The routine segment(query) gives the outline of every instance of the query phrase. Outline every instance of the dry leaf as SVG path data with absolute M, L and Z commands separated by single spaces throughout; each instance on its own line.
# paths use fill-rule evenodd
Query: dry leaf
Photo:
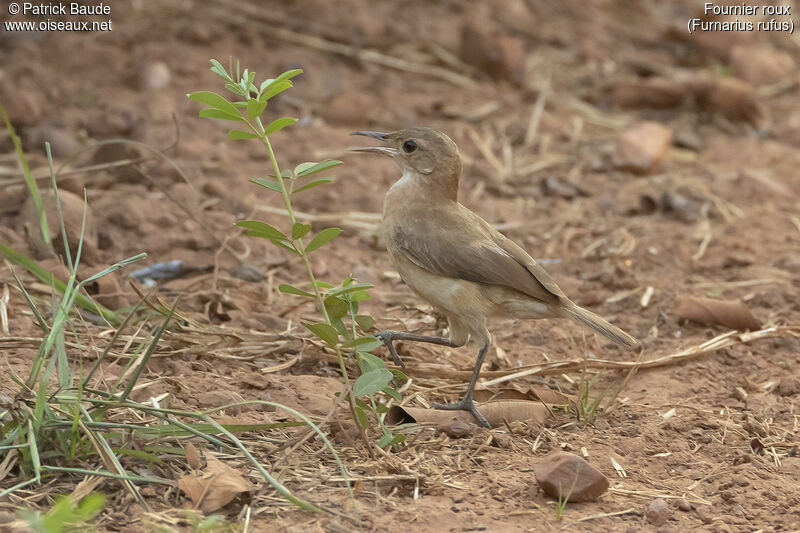
M 543 422 L 550 414 L 548 407 L 538 401 L 502 400 L 478 404 L 478 409 L 493 427 L 497 427 L 503 424 L 504 420 L 510 422 L 518 420 L 532 420 L 537 423 Z M 386 422 L 391 425 L 403 423 L 415 423 L 442 427 L 452 423 L 455 411 L 393 406 L 387 414 Z M 463 410 L 466 420 L 475 423 L 475 417 Z
M 189 474 L 182 477 L 178 482 L 179 487 L 192 501 L 195 508 L 199 508 L 205 513 L 213 512 L 225 506 L 240 494 L 252 492 L 254 486 L 237 471 L 220 461 L 210 454 L 205 454 L 207 465 L 204 472 L 196 474 Z
M 758 330 L 760 326 L 747 307 L 740 302 L 718 300 L 706 298 L 700 298 L 687 295 L 679 295 L 675 302 L 675 311 L 678 318 L 690 320 L 705 325 L 722 325 L 734 330 L 743 331 L 748 330 L 753 331 Z
M 474 434 L 478 427 L 470 413 L 463 411 L 456 412 L 450 411 L 450 418 L 447 422 L 436 425 L 436 429 L 443 432 L 451 437 L 458 438 L 468 436 Z
M 191 442 L 187 442 L 185 449 L 187 463 L 190 468 L 197 471 L 200 467 L 200 459 L 199 454 L 195 446 Z

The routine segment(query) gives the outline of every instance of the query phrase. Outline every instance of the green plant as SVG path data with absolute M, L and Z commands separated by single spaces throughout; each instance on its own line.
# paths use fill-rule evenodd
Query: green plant
M 43 241 L 52 253 L 51 237 L 46 215 L 38 186 L 32 174 L 24 152 L 22 148 L 20 139 L 11 123 L 4 107 L 0 104 L 0 115 L 12 140 L 17 158 L 34 205 L 39 221 L 40 230 L 42 233 Z
M 341 228 L 329 227 L 312 234 L 312 225 L 297 221 L 292 204 L 293 196 L 311 188 L 332 183 L 332 177 L 314 177 L 342 163 L 335 160 L 302 163 L 289 170 L 281 170 L 269 136 L 296 122 L 294 118 L 278 117 L 264 127 L 261 118 L 272 98 L 293 86 L 292 78 L 302 73 L 300 69 L 290 70 L 255 85 L 255 73 L 248 70 L 240 71 L 239 65 L 229 67 L 230 73 L 217 61 L 212 59 L 210 70 L 224 81 L 225 88 L 235 96 L 233 102 L 215 92 L 199 91 L 186 96 L 209 107 L 199 112 L 201 117 L 221 119 L 237 123 L 245 129 L 230 129 L 228 135 L 231 140 L 256 140 L 263 145 L 271 163 L 273 173 L 269 178 L 253 178 L 252 182 L 281 195 L 288 215 L 288 229 L 283 231 L 262 221 L 250 220 L 237 222 L 251 236 L 265 239 L 295 255 L 304 267 L 308 283 L 301 287 L 284 284 L 279 285 L 280 291 L 315 301 L 323 321 L 302 324 L 336 354 L 347 392 L 351 390 L 345 358 L 346 351 L 352 353 L 357 359 L 361 374 L 352 385 L 352 393 L 345 393 L 353 417 L 364 431 L 368 426 L 368 413 L 372 413 L 383 432 L 377 444 L 382 447 L 399 443 L 405 436 L 393 434 L 383 421 L 387 407 L 377 399 L 380 392 L 400 401 L 400 394 L 389 385 L 394 377 L 405 378 L 402 372 L 389 369 L 384 361 L 371 353 L 382 344 L 378 339 L 368 333 L 374 321 L 368 315 L 358 314 L 358 303 L 370 298 L 368 290 L 372 285 L 347 278 L 339 286 L 317 280 L 311 265 L 310 256 L 341 233 Z
M 0 429 L 0 457 L 7 472 L 18 471 L 18 481 L 0 491 L 0 500 L 12 493 L 60 473 L 105 477 L 118 480 L 140 505 L 147 508 L 136 483 L 172 484 L 168 479 L 130 474 L 123 465 L 121 456 L 156 462 L 160 457 L 143 446 L 126 447 L 132 439 L 155 439 L 161 442 L 192 436 L 199 437 L 219 449 L 242 454 L 280 495 L 303 509 L 316 512 L 321 509 L 295 496 L 265 469 L 234 433 L 307 425 L 315 432 L 331 452 L 345 477 L 347 473 L 335 450 L 323 432 L 304 415 L 275 402 L 252 402 L 287 410 L 303 421 L 272 424 L 221 425 L 210 417 L 212 413 L 227 406 L 200 412 L 176 410 L 142 404 L 131 400 L 129 396 L 172 319 L 175 308 L 161 310 L 164 319 L 148 333 L 138 335 L 133 343 L 133 354 L 128 354 L 128 368 L 105 390 L 96 389 L 92 378 L 130 321 L 136 316 L 141 302 L 127 316 L 90 369 L 83 369 L 81 356 L 71 359 L 67 349 L 69 344 L 81 345 L 74 311 L 82 296 L 91 308 L 94 304 L 89 296 L 81 293 L 86 284 L 146 256 L 139 254 L 115 264 L 82 281 L 77 281 L 85 224 L 85 212 L 81 236 L 74 260 L 67 241 L 49 145 L 46 148 L 69 275 L 59 298 L 54 297 L 49 320 L 14 272 L 19 288 L 44 334 L 27 379 L 11 377 L 21 388 L 11 402 L 0 405 L 0 415 L 6 420 Z M 73 510 L 79 517 L 82 508 L 59 502 L 52 514 L 57 517 L 70 517 Z M 39 276 L 30 265 L 40 268 L 35 262 L 18 253 L 23 264 Z M 34 513 L 27 516 L 49 525 L 48 514 L 43 517 Z M 137 412 L 133 424 L 122 421 L 131 411 Z M 62 523 L 61 518 L 53 518 L 55 524 Z
M 598 414 L 599 408 L 608 391 L 605 390 L 591 398 L 590 392 L 600 376 L 596 374 L 587 380 L 585 371 L 581 376 L 578 393 L 578 397 L 576 405 L 576 413 L 577 419 L 589 424 L 593 424 Z
M 580 472 L 576 471 L 575 476 L 568 492 L 564 495 L 562 495 L 562 488 L 559 483 L 559 494 L 558 499 L 556 505 L 556 517 L 560 522 L 563 518 L 563 513 L 578 480 L 579 473 Z
M 41 533 L 84 532 L 96 530 L 89 522 L 105 507 L 105 496 L 98 493 L 92 493 L 82 498 L 79 502 L 75 502 L 70 496 L 59 496 L 55 498 L 55 503 L 51 509 L 44 514 L 40 512 L 26 509 L 20 512 L 21 517 L 34 532 Z
M 563 520 L 563 513 L 565 509 L 569 499 L 571 492 L 566 495 L 562 497 L 560 493 L 556 505 L 555 512 L 557 520 Z

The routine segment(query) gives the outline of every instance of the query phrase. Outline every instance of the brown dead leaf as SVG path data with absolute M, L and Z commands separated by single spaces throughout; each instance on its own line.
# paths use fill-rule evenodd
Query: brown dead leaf
M 493 427 L 497 427 L 503 424 L 504 420 L 510 422 L 520 420 L 531 420 L 540 424 L 550 416 L 550 409 L 539 401 L 511 400 L 502 400 L 478 404 L 478 409 Z M 452 423 L 455 411 L 393 406 L 387 414 L 386 422 L 391 425 L 403 423 L 414 423 L 442 427 Z M 475 423 L 474 416 L 464 411 L 467 420 Z
M 204 472 L 185 475 L 178 482 L 179 488 L 191 499 L 194 506 L 206 513 L 215 511 L 225 506 L 240 494 L 252 492 L 254 486 L 237 471 L 217 459 L 213 455 L 206 453 L 205 457 L 207 464 Z
M 449 420 L 443 423 L 437 424 L 436 429 L 443 432 L 451 437 L 458 438 L 468 436 L 474 434 L 478 427 L 470 413 L 465 411 L 453 412 L 451 410 Z
M 685 295 L 679 295 L 675 301 L 675 311 L 678 318 L 689 320 L 705 325 L 721 325 L 734 330 L 743 331 L 747 330 L 754 331 L 759 329 L 760 325 L 745 305 L 737 301 L 727 301 L 696 297 Z
M 199 454 L 195 446 L 191 442 L 187 442 L 185 449 L 186 457 L 188 466 L 194 470 L 198 470 L 200 467 L 200 459 Z

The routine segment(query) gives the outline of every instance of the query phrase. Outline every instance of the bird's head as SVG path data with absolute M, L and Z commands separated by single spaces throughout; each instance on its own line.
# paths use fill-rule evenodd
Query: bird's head
M 435 129 L 424 127 L 415 127 L 398 130 L 390 133 L 385 133 L 370 131 L 359 131 L 352 134 L 372 137 L 383 142 L 384 146 L 360 147 L 353 150 L 364 152 L 375 152 L 390 156 L 400 167 L 404 175 L 409 173 L 423 178 L 424 182 L 433 185 L 446 185 L 449 189 L 455 183 L 456 189 L 461 169 L 461 162 L 456 144 L 445 134 Z

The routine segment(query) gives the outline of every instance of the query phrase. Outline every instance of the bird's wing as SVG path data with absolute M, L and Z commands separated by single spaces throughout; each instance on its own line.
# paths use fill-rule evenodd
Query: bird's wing
M 395 224 L 390 233 L 393 246 L 419 267 L 437 275 L 514 289 L 543 302 L 552 302 L 566 296 L 541 266 L 536 263 L 523 249 L 496 231 L 482 219 L 465 208 L 457 210 L 434 210 L 403 218 L 402 222 Z

